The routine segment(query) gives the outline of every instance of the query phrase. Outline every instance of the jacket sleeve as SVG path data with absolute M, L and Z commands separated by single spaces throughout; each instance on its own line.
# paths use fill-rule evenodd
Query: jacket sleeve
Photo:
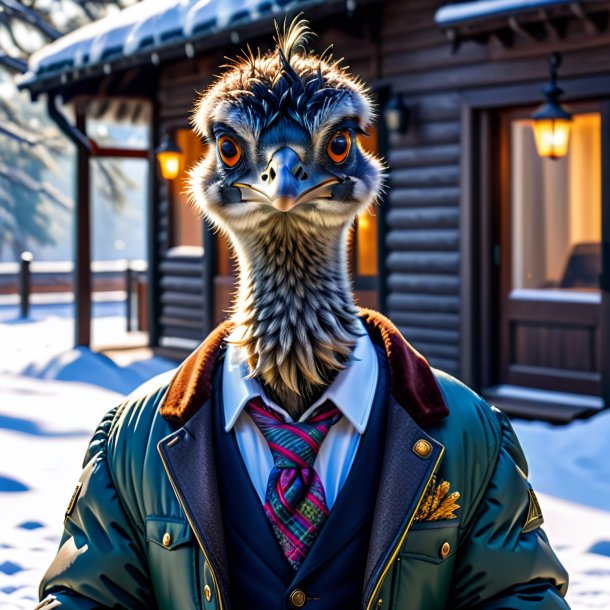
M 544 610 L 568 609 L 565 599 L 568 583 L 568 575 L 551 548 L 546 535 L 540 527 L 542 519 L 538 517 L 537 500 L 527 479 L 527 464 L 516 435 L 507 417 L 494 407 L 494 412 L 499 421 L 501 433 L 499 450 L 493 473 L 485 488 L 482 498 L 456 557 L 456 569 L 453 582 L 453 608 L 467 608 L 471 610 L 529 609 Z
M 119 492 L 115 487 L 107 456 L 109 431 L 117 409 L 107 414 L 94 434 L 85 458 L 86 464 L 68 508 L 59 550 L 42 580 L 39 591 L 42 601 L 39 608 L 84 609 L 119 607 L 144 610 L 156 607 L 151 591 L 142 542 L 143 536 L 139 526 L 127 515 Z

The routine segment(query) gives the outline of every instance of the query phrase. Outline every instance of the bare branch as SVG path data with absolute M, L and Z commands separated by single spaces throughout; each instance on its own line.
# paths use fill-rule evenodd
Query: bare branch
M 100 185 L 102 189 L 106 194 L 112 205 L 117 209 L 123 208 L 126 202 L 124 194 L 120 186 L 116 176 L 117 166 L 114 164 L 96 163 L 94 158 L 94 165 L 100 172 L 103 180 Z
M 9 103 L 9 100 L 3 97 L 0 97 L 0 113 L 3 113 L 7 119 L 16 123 L 23 127 L 24 124 L 21 120 L 15 107 Z
M 0 5 L 7 14 L 15 17 L 27 23 L 52 40 L 56 40 L 63 34 L 51 25 L 48 21 L 43 18 L 39 12 L 25 6 L 16 0 L 0 0 Z
M 17 72 L 22 74 L 26 72 L 28 68 L 27 60 L 20 58 L 11 56 L 5 53 L 0 52 L 0 64 L 12 72 Z
M 53 186 L 47 183 L 37 181 L 31 178 L 26 172 L 14 167 L 10 167 L 0 163 L 0 178 L 4 179 L 15 186 L 43 196 L 57 205 L 66 210 L 72 209 L 72 201 Z
M 79 6 L 86 16 L 90 21 L 94 21 L 98 18 L 97 17 L 91 9 L 89 8 L 88 3 L 86 0 L 74 0 L 77 5 Z
M 18 142 L 18 143 L 27 145 L 33 147 L 45 142 L 45 138 L 34 137 L 26 130 L 15 124 L 6 123 L 0 120 L 0 134 L 8 137 Z
M 26 57 L 31 54 L 31 50 L 24 47 L 22 43 L 15 34 L 15 30 L 13 26 L 14 22 L 19 19 L 8 15 L 4 11 L 0 15 L 0 21 L 4 26 L 4 30 L 9 37 L 14 47 L 20 51 L 22 55 Z

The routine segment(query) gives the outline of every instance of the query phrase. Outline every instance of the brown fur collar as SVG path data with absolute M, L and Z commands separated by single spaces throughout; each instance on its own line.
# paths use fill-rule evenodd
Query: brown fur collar
M 391 393 L 419 425 L 432 424 L 448 415 L 448 409 L 428 362 L 404 338 L 392 322 L 378 312 L 367 309 L 360 309 L 360 315 L 373 342 L 385 349 L 388 359 L 391 378 Z M 233 327 L 229 321 L 225 321 L 213 330 L 204 341 L 183 363 L 172 380 L 166 396 L 160 410 L 162 416 L 175 423 L 182 425 L 201 407 L 212 394 L 212 382 L 214 369 L 220 355 L 223 341 L 229 336 Z

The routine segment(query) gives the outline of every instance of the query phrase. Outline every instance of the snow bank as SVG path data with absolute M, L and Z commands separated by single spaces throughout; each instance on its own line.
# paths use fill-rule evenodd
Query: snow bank
M 22 375 L 45 380 L 76 381 L 96 385 L 126 395 L 150 378 L 162 373 L 176 365 L 164 359 L 155 357 L 142 361 L 135 362 L 125 367 L 118 366 L 114 361 L 102 354 L 94 352 L 87 348 L 81 347 L 61 353 L 43 362 L 26 366 L 22 371 Z
M 0 374 L 0 503 L 2 507 L 2 520 L 0 524 L 0 606 L 3 610 L 33 608 L 36 604 L 38 583 L 58 547 L 66 504 L 80 475 L 82 459 L 90 436 L 105 412 L 112 408 L 124 398 L 121 394 L 86 384 L 38 380 Z
M 557 426 L 541 422 L 514 421 L 513 424 L 523 447 L 530 467 L 530 479 L 535 489 L 573 502 L 610 512 L 610 410 L 605 410 L 586 420 L 577 420 L 567 425 Z M 610 526 L 606 532 L 610 541 Z

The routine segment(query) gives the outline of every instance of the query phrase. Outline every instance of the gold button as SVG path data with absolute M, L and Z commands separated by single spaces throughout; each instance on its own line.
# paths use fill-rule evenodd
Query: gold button
M 292 606 L 296 608 L 300 608 L 304 606 L 306 602 L 306 596 L 303 591 L 299 589 L 295 589 L 290 595 L 289 599 Z
M 204 590 L 204 592 L 205 598 L 207 602 L 210 602 L 212 597 L 212 593 L 211 589 L 209 585 L 205 585 Z
M 165 548 L 168 548 L 171 544 L 172 540 L 171 535 L 167 532 L 163 534 L 162 543 Z
M 442 559 L 445 559 L 449 554 L 451 550 L 451 548 L 450 544 L 446 541 L 441 546 L 439 554 Z
M 413 450 L 415 454 L 422 458 L 428 457 L 432 451 L 432 445 L 427 441 L 423 439 L 419 439 L 413 446 Z

